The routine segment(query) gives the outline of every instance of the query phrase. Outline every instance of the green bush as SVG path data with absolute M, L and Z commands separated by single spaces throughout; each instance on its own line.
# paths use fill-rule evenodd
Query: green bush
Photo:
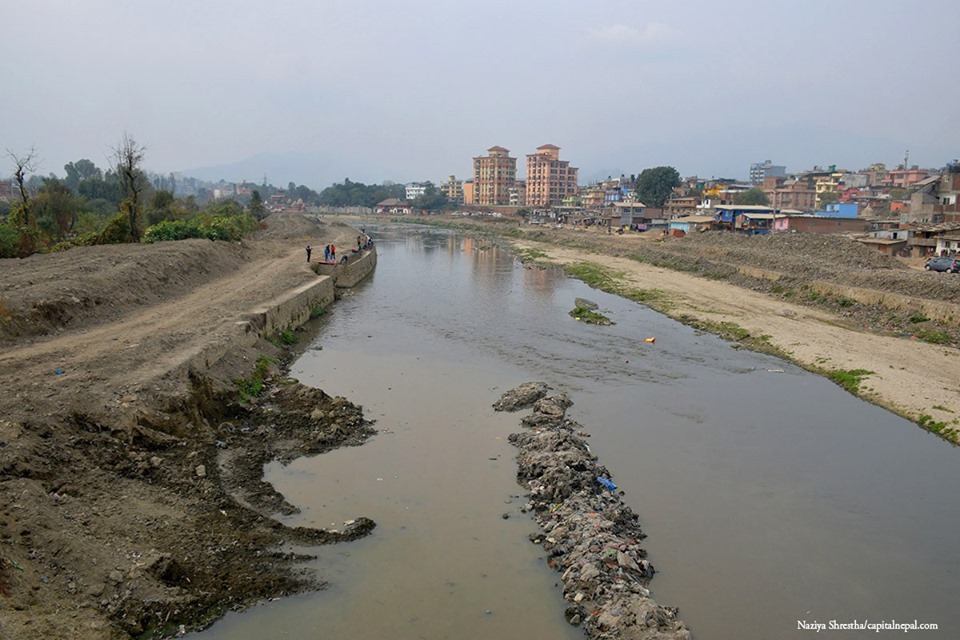
M 165 220 L 146 229 L 143 238 L 143 242 L 148 243 L 195 238 L 203 238 L 213 240 L 226 240 L 233 241 L 240 240 L 247 233 L 257 230 L 258 226 L 256 219 L 248 213 L 237 215 L 225 215 L 213 216 L 205 214 L 201 214 L 189 219 Z
M 126 213 L 122 212 L 114 215 L 97 237 L 96 244 L 120 244 L 129 242 L 130 238 L 130 231 L 129 218 Z
M 13 225 L 5 223 L 0 223 L 0 258 L 13 258 L 19 256 L 20 235 L 18 231 Z

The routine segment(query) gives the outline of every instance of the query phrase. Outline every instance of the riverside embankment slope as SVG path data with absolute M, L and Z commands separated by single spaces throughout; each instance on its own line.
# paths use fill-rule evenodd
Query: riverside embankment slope
M 257 400 L 241 398 L 261 387 L 285 356 L 275 333 L 293 330 L 335 299 L 335 276 L 319 276 L 306 264 L 305 245 L 354 245 L 357 231 L 340 222 L 325 223 L 285 214 L 271 217 L 257 236 L 241 243 L 198 241 L 85 248 L 0 263 L 0 508 L 0 638 L 122 638 L 147 632 L 161 634 L 204 623 L 229 608 L 311 587 L 314 577 L 297 574 L 291 556 L 278 550 L 283 542 L 310 544 L 352 539 L 370 532 L 374 524 L 360 515 L 340 532 L 284 527 L 268 516 L 288 506 L 260 482 L 263 461 L 315 452 L 362 440 L 372 433 L 358 406 L 296 384 L 281 385 Z M 377 256 L 371 251 L 351 261 L 348 279 L 354 283 L 373 270 Z

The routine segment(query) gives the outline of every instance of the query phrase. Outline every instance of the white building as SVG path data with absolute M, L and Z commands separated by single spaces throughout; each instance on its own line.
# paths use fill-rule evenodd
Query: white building
M 418 197 L 424 195 L 427 188 L 432 183 L 417 183 L 416 182 L 405 185 L 405 200 L 409 202 L 414 200 Z

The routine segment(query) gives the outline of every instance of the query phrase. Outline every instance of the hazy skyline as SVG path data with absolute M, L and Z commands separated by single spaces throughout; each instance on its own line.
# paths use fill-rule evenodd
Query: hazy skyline
M 561 146 L 561 158 L 580 168 L 581 183 L 606 175 L 636 173 L 649 166 L 672 165 L 683 175 L 746 178 L 750 163 L 769 159 L 794 171 L 833 164 L 855 170 L 879 161 L 895 167 L 910 150 L 910 163 L 937 168 L 960 155 L 960 86 L 953 70 L 960 16 L 957 0 L 935 0 L 921 4 L 881 0 L 809 1 L 803 3 L 615 0 L 530 0 L 463 3 L 422 0 L 398 4 L 377 2 L 148 1 L 86 0 L 81 3 L 35 0 L 4 6 L 5 33 L 0 40 L 0 148 L 21 152 L 33 146 L 42 161 L 37 173 L 63 175 L 63 164 L 86 157 L 106 168 L 111 149 L 125 132 L 148 148 L 145 168 L 162 173 L 245 162 L 230 179 L 293 181 L 319 189 L 346 177 L 365 182 L 431 180 L 472 175 L 472 159 L 496 144 L 509 148 L 524 173 L 526 155 L 547 142 Z M 7 157 L 1 173 L 13 172 Z

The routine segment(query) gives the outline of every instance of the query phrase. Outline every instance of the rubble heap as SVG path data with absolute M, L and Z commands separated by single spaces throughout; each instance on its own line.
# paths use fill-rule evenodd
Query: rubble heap
M 509 435 L 510 442 L 518 448 L 518 482 L 529 489 L 529 501 L 524 510 L 533 511 L 542 531 L 530 535 L 531 541 L 544 547 L 550 566 L 562 574 L 563 596 L 569 603 L 564 613 L 568 623 L 581 627 L 589 638 L 635 640 L 690 640 L 690 633 L 673 608 L 660 606 L 651 598 L 648 586 L 654 571 L 639 543 L 645 537 L 637 521 L 638 517 L 623 501 L 607 469 L 599 464 L 581 435 L 583 427 L 566 417 L 566 410 L 574 403 L 564 394 L 548 396 L 549 387 L 542 383 L 527 383 L 506 393 L 493 407 L 511 411 L 532 406 L 532 414 L 523 418 L 522 423 L 528 430 Z

